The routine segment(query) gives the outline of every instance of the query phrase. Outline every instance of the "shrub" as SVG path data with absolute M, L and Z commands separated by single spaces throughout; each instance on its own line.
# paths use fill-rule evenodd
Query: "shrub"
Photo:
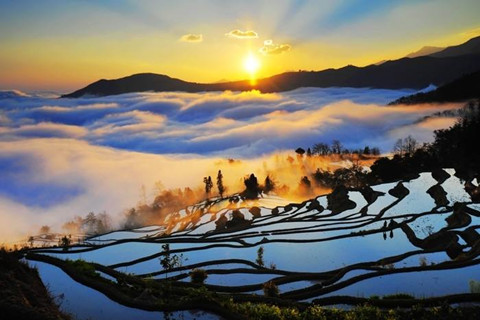
M 403 293 L 398 293 L 396 294 L 386 295 L 382 298 L 385 299 L 415 299 L 415 297 L 409 294 Z
M 190 274 L 191 282 L 194 283 L 203 284 L 206 279 L 207 279 L 208 275 L 207 271 L 203 269 L 198 269 L 196 268 L 192 270 Z
M 327 320 L 327 317 L 324 311 L 324 309 L 318 306 L 314 305 L 312 305 L 306 309 L 302 315 L 303 316 L 302 319 L 305 320 Z
M 279 293 L 279 290 L 277 285 L 272 281 L 269 281 L 263 284 L 263 291 L 266 297 L 278 297 Z
M 69 264 L 75 268 L 78 272 L 90 277 L 94 277 L 96 278 L 100 277 L 100 275 L 92 264 L 81 259 L 80 259 L 72 261 L 73 260 L 66 260 Z

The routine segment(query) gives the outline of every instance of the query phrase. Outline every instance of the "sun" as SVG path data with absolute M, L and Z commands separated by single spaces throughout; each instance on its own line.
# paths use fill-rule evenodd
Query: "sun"
M 244 69 L 253 77 L 260 67 L 260 63 L 258 59 L 250 52 L 244 61 Z

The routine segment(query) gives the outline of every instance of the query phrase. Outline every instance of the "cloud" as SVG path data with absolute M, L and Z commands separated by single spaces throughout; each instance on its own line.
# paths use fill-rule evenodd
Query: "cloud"
M 244 175 L 255 171 L 263 178 L 268 168 L 276 172 L 278 180 L 299 176 L 299 172 L 279 173 L 276 166 L 279 158 L 270 156 L 286 150 L 290 152 L 300 146 L 306 148 L 318 142 L 329 142 L 337 138 L 348 148 L 360 148 L 366 145 L 377 146 L 384 152 L 389 152 L 398 138 L 411 135 L 421 142 L 432 140 L 434 130 L 451 125 L 456 119 L 438 116 L 438 112 L 459 107 L 459 104 L 386 107 L 386 103 L 413 92 L 409 90 L 388 90 L 353 88 L 304 88 L 288 92 L 264 94 L 257 91 L 192 93 L 178 92 L 146 93 L 133 93 L 104 97 L 77 99 L 56 99 L 22 96 L 0 98 L 1 111 L 0 136 L 0 212 L 6 212 L 5 219 L 9 219 L 0 232 L 0 242 L 14 234 L 35 232 L 43 223 L 58 227 L 73 216 L 105 210 L 120 219 L 123 210 L 137 203 L 142 183 L 149 189 L 160 179 L 167 188 L 186 187 L 200 187 L 204 175 L 215 175 L 219 168 L 224 172 L 227 184 L 236 190 Z M 241 159 L 235 166 L 228 164 L 227 158 Z
M 266 40 L 263 47 L 259 49 L 259 52 L 264 55 L 274 55 L 281 54 L 281 53 L 289 51 L 292 47 L 288 44 L 274 44 L 272 40 Z
M 186 34 L 182 36 L 181 36 L 179 40 L 179 41 L 184 42 L 194 43 L 198 43 L 203 41 L 203 35 L 201 34 Z
M 16 137 L 31 138 L 38 137 L 55 138 L 53 137 L 62 138 L 82 138 L 88 133 L 88 129 L 78 126 L 70 125 L 53 123 L 49 122 L 42 122 L 34 124 L 23 125 L 17 128 L 3 128 L 6 130 L 0 132 L 0 139 L 8 139 L 12 137 Z
M 255 31 L 251 30 L 243 31 L 236 29 L 237 30 L 232 30 L 224 35 L 230 38 L 245 39 L 249 39 L 258 38 L 258 34 Z
M 389 90 L 353 88 L 303 88 L 288 92 L 263 94 L 257 91 L 241 92 L 210 92 L 204 93 L 160 92 L 133 93 L 104 97 L 77 99 L 57 99 L 22 97 L 0 99 L 2 107 L 0 126 L 0 140 L 4 141 L 37 138 L 70 138 L 85 141 L 91 144 L 126 150 L 150 153 L 189 153 L 235 157 L 251 157 L 285 148 L 290 149 L 299 145 L 308 146 L 320 140 L 327 142 L 338 138 L 348 147 L 358 147 L 373 140 L 383 150 L 388 151 L 393 143 L 389 137 L 388 130 L 414 124 L 424 117 L 442 109 L 435 106 L 418 108 L 383 107 L 386 103 L 411 92 L 411 90 Z

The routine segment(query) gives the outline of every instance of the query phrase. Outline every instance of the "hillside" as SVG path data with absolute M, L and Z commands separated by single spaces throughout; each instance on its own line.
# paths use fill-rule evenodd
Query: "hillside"
M 65 294 L 66 301 L 80 309 L 86 304 L 93 305 L 96 310 L 109 310 L 105 305 L 121 309 L 123 305 L 145 310 L 167 310 L 180 317 L 185 315 L 181 310 L 199 309 L 231 319 L 245 319 L 242 305 L 246 303 L 266 303 L 304 310 L 310 305 L 300 301 L 313 301 L 316 306 L 365 303 L 384 308 L 411 307 L 420 303 L 430 306 L 479 301 L 480 297 L 476 292 L 477 281 L 470 281 L 480 262 L 478 244 L 480 237 L 477 231 L 480 214 L 478 204 L 474 203 L 461 180 L 456 177 L 454 170 L 446 169 L 436 173 L 425 172 L 410 180 L 371 186 L 358 190 L 338 188 L 328 195 L 318 196 L 304 202 L 279 206 L 271 205 L 279 199 L 265 194 L 257 202 L 241 200 L 238 195 L 223 199 L 212 199 L 187 208 L 169 216 L 164 225 L 114 232 L 87 239 L 79 245 L 63 250 L 56 248 L 32 249 L 26 257 L 38 267 L 43 279 L 55 287 L 59 277 L 65 273 L 77 282 L 70 281 L 74 289 Z M 84 285 L 98 291 L 111 299 L 102 298 L 86 301 L 75 297 Z M 48 272 L 50 264 L 59 268 L 56 274 Z M 195 273 L 201 280 L 190 280 Z M 367 298 L 373 295 L 387 298 Z M 268 282 L 271 289 L 265 289 Z M 121 304 L 116 306 L 112 300 Z
M 480 98 L 480 71 L 479 71 L 465 75 L 432 91 L 402 97 L 390 103 L 390 105 L 403 104 L 431 103 L 438 102 L 457 102 Z
M 189 82 L 162 75 L 150 73 L 137 74 L 118 79 L 110 80 L 102 79 L 74 92 L 61 96 L 65 98 L 77 98 L 83 96 L 102 96 L 134 92 L 153 91 L 183 91 L 188 92 L 221 91 L 227 90 L 238 91 L 257 89 L 263 92 L 278 92 L 287 91 L 303 87 L 367 87 L 389 89 L 397 89 L 406 88 L 421 89 L 433 84 L 437 86 L 450 82 L 463 75 L 480 69 L 480 55 L 479 38 L 472 39 L 464 44 L 446 49 L 428 56 L 423 56 L 412 58 L 404 58 L 383 63 L 379 65 L 371 65 L 363 67 L 349 66 L 338 69 L 328 69 L 321 71 L 308 71 L 289 72 L 258 80 L 256 84 L 252 86 L 248 80 L 234 82 L 214 83 L 210 84 Z
M 459 45 L 454 46 L 450 46 L 441 51 L 432 54 L 429 56 L 440 58 L 450 57 L 457 56 L 475 54 L 480 51 L 480 36 L 471 39 L 464 43 Z
M 0 312 L 2 319 L 8 320 L 10 319 L 27 320 L 52 320 L 71 319 L 59 311 L 41 280 L 37 271 L 31 268 L 26 264 L 19 261 L 18 256 L 14 253 L 8 253 L 2 249 L 0 253 Z

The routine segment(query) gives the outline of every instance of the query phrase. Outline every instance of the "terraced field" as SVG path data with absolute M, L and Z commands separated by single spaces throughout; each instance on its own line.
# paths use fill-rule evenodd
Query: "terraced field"
M 479 303 L 480 255 L 480 204 L 472 202 L 472 194 L 478 193 L 478 181 L 460 181 L 450 168 L 432 173 L 423 173 L 409 181 L 378 185 L 356 190 L 338 188 L 328 195 L 322 195 L 304 202 L 287 204 L 282 198 L 266 195 L 255 201 L 247 201 L 237 195 L 226 199 L 215 199 L 192 206 L 169 216 L 165 226 L 149 226 L 133 230 L 118 231 L 91 238 L 66 250 L 59 248 L 31 249 L 25 257 L 38 268 L 42 278 L 56 294 L 64 294 L 62 307 L 82 319 L 91 316 L 88 310 L 99 310 L 116 319 L 153 319 L 174 317 L 203 319 L 236 318 L 226 305 L 232 302 L 265 302 L 303 307 L 312 302 L 318 305 L 352 305 L 364 302 L 373 295 L 382 296 L 402 293 L 411 295 L 417 299 L 367 300 L 382 307 L 411 306 L 421 300 L 426 305 L 468 303 Z M 208 276 L 203 284 L 191 283 L 190 274 L 199 269 L 205 270 Z M 280 293 L 266 296 L 263 289 L 267 282 L 273 282 Z M 166 270 L 160 263 L 166 257 L 179 261 Z

